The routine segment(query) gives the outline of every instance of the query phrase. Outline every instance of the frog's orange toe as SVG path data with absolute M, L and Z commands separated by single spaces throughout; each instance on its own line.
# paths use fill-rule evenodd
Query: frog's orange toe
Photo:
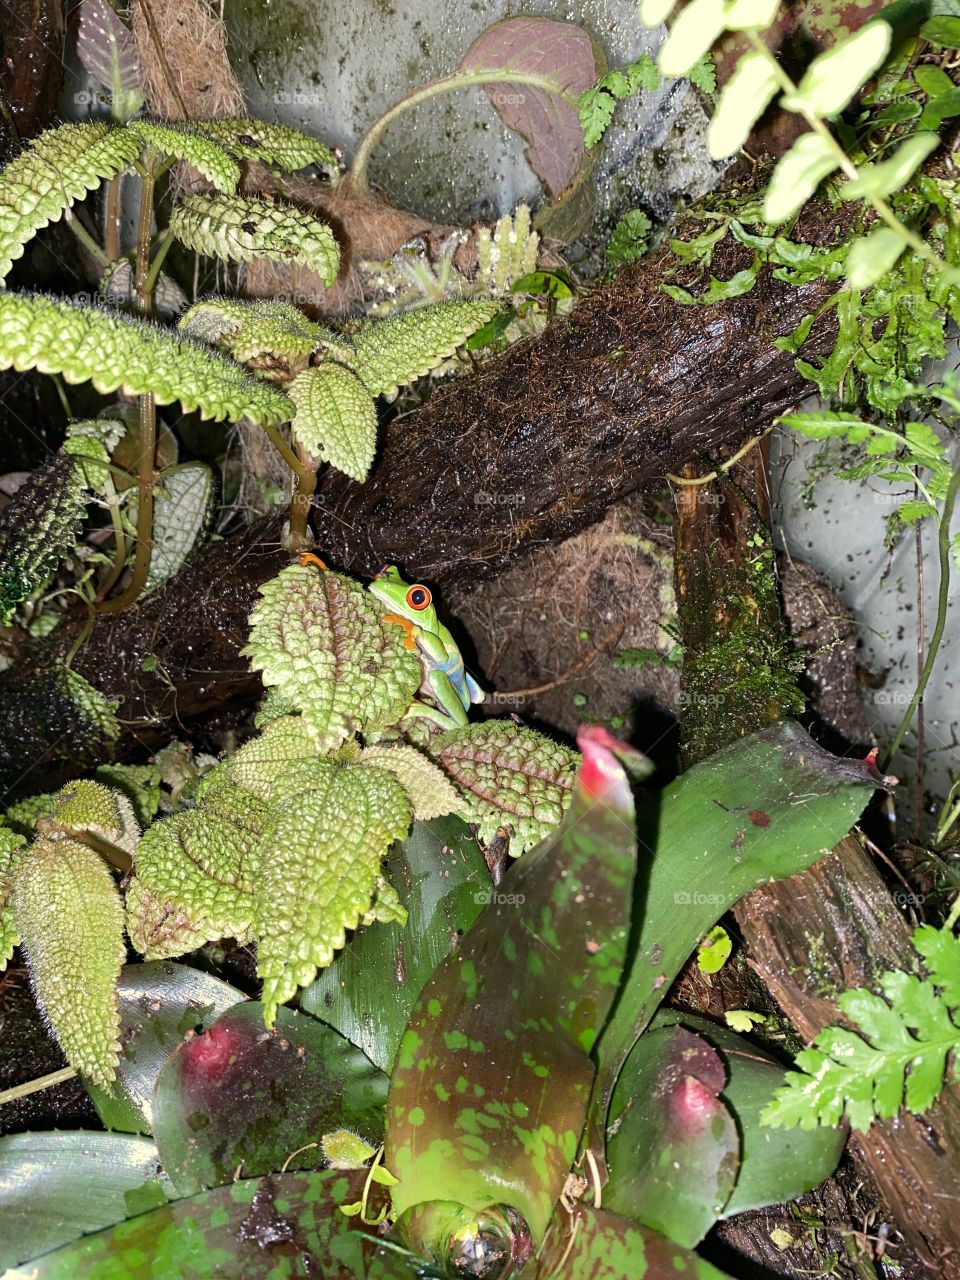
M 325 572 L 328 567 L 319 557 L 312 553 L 303 553 L 297 558 L 297 563 L 303 566 L 312 565 Z

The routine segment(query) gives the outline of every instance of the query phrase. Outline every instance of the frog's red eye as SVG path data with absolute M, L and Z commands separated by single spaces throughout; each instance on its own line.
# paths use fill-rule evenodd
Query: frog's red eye
M 419 584 L 415 584 L 408 589 L 406 599 L 409 606 L 414 610 L 421 611 L 429 607 L 432 599 L 430 591 L 424 586 Z

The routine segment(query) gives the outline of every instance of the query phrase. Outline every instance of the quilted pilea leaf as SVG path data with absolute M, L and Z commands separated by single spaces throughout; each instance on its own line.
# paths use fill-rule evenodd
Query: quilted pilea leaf
M 590 1128 L 603 1129 L 611 1089 L 624 1061 L 699 940 L 740 897 L 762 884 L 803 871 L 846 835 L 882 778 L 868 763 L 835 757 L 822 749 L 796 723 L 784 722 L 734 743 L 688 771 L 638 808 L 637 826 L 643 860 L 648 869 L 643 911 L 621 996 L 598 1046 L 598 1080 L 591 1106 Z
M 33 472 L 0 513 L 0 624 L 8 625 L 19 604 L 45 585 L 58 564 L 76 546 L 88 498 L 85 473 L 81 460 L 67 453 L 59 452 Z
M 284 791 L 284 781 L 288 778 L 291 766 L 304 765 L 309 769 L 319 756 L 315 741 L 304 719 L 298 715 L 283 715 L 270 721 L 258 736 L 251 739 L 225 761 L 222 767 L 231 781 L 266 803 Z
M 315 271 L 327 286 L 333 284 L 339 269 L 340 257 L 338 244 L 330 227 L 296 207 L 253 197 L 213 196 L 189 196 L 175 206 L 170 215 L 169 229 L 187 247 L 199 253 L 227 260 L 248 262 L 269 260 L 301 265 Z
M 218 118 L 191 121 L 191 128 L 218 142 L 234 154 L 246 159 L 259 160 L 287 172 L 315 165 L 336 175 L 340 166 L 334 152 L 322 142 L 285 125 L 248 118 Z
M 449 731 L 431 743 L 430 752 L 459 787 L 463 800 L 460 811 L 468 821 L 478 823 L 480 839 L 488 843 L 501 825 L 511 830 L 510 853 L 516 856 L 546 837 L 560 822 L 569 803 L 578 753 L 536 732 L 505 720 L 491 720 Z
M 365 320 L 352 335 L 353 351 L 348 362 L 373 396 L 387 393 L 435 369 L 500 310 L 498 302 L 482 300 L 463 300 L 430 305 L 381 321 Z
M 26 838 L 8 827 L 0 826 L 0 971 L 4 968 L 19 941 L 19 937 L 13 915 L 11 899 L 15 875 L 23 861 L 27 848 Z
M 611 1104 L 611 1125 L 606 1150 L 609 1180 L 603 1191 L 605 1206 L 661 1232 L 676 1243 L 692 1248 L 699 1243 L 718 1219 L 734 1187 L 739 1165 L 740 1139 L 734 1118 L 720 1096 L 728 1076 L 722 1059 L 709 1043 L 682 1025 L 649 1030 L 636 1044 L 624 1064 Z
M 24 246 L 38 230 L 59 219 L 65 210 L 99 186 L 103 180 L 114 176 L 130 166 L 138 157 L 142 144 L 135 134 L 100 123 L 87 124 L 66 124 L 46 132 L 26 144 L 25 149 L 0 172 L 0 282 L 6 277 L 14 260 L 22 256 Z
M 194 305 L 182 316 L 178 326 L 186 335 L 219 347 L 240 363 L 256 369 L 264 377 L 285 378 L 305 367 L 318 342 L 319 327 L 311 322 L 297 307 L 285 302 L 255 301 L 216 297 L 206 299 Z
M 47 822 L 48 827 L 56 827 L 68 834 L 90 830 L 105 837 L 120 848 L 132 854 L 140 837 L 140 829 L 131 802 L 125 794 L 95 781 L 83 779 L 67 783 L 54 798 L 53 812 Z
M 273 1034 L 264 1034 L 264 1009 L 257 1001 L 233 1005 L 200 1035 L 188 1031 L 159 1072 L 153 1100 L 153 1130 L 163 1168 L 182 1196 L 232 1181 L 238 1167 L 253 1176 L 283 1169 L 313 1169 L 325 1163 L 319 1135 L 346 1126 L 378 1147 L 382 1141 L 387 1078 L 356 1048 L 329 1026 L 288 1009 L 279 1009 Z
M 264 805 L 255 797 L 223 781 L 205 793 L 196 808 L 185 810 L 153 824 L 142 837 L 135 854 L 134 873 L 126 892 L 127 928 L 133 945 L 151 960 L 183 954 L 209 941 L 231 936 L 244 943 L 254 938 L 254 894 L 257 871 L 257 845 L 265 820 Z
M 721 1272 L 696 1254 L 637 1222 L 605 1210 L 597 1210 L 578 1204 L 571 1215 L 559 1206 L 539 1256 L 537 1275 L 542 1280 L 676 1280 L 680 1276 L 690 1280 L 725 1280 L 727 1273 Z
M 389 770 L 397 777 L 406 792 L 412 806 L 414 819 L 424 821 L 460 812 L 463 804 L 457 790 L 439 767 L 414 747 L 403 745 L 391 746 L 375 746 L 363 748 L 359 763 L 372 765 Z
M 120 734 L 120 724 L 116 715 L 117 701 L 109 699 L 98 689 L 77 672 L 60 663 L 43 671 L 37 679 L 47 681 L 62 698 L 70 703 L 72 710 L 79 720 L 88 726 L 87 732 L 96 751 L 98 737 L 108 743 L 116 741 Z
M 422 679 L 419 657 L 405 648 L 401 629 L 382 624 L 378 606 L 362 585 L 342 575 L 293 564 L 261 587 L 262 600 L 252 612 L 250 641 L 242 652 L 262 674 L 265 686 L 274 686 L 299 709 L 319 752 L 333 751 L 352 736 L 395 725 L 410 705 Z
M 179 401 L 186 411 L 198 410 L 203 417 L 236 421 L 245 416 L 258 423 L 288 421 L 293 407 L 282 393 L 254 379 L 237 364 L 212 351 L 147 322 L 130 317 L 43 296 L 0 293 L 0 367 L 61 374 L 69 384 L 89 381 L 103 394 L 119 390 L 129 395 L 152 393 L 160 405 Z
M 114 1078 L 119 1050 L 119 1016 L 116 984 L 125 956 L 122 901 L 112 876 L 99 855 L 76 840 L 41 837 L 32 845 L 16 875 L 12 898 L 14 920 L 26 953 L 36 1000 L 72 1067 L 95 1083 L 106 1085 Z
M 133 120 L 126 126 L 145 141 L 167 155 L 188 163 L 219 190 L 229 194 L 235 193 L 241 176 L 239 166 L 226 150 L 218 144 L 187 127 L 175 124 L 164 124 L 142 120 Z
M 324 1170 L 310 1173 L 280 1173 L 261 1178 L 241 1179 L 128 1219 L 34 1260 L 28 1267 L 7 1276 L 11 1280 L 127 1280 L 216 1280 L 227 1276 L 233 1280 L 286 1280 L 309 1275 L 356 1280 L 375 1275 L 370 1266 L 376 1250 L 366 1227 L 340 1212 L 339 1206 L 361 1200 L 367 1171 Z M 388 1254 L 384 1265 L 377 1264 L 376 1280 L 405 1280 L 411 1270 Z M 385 1203 L 385 1194 L 375 1187 L 368 1208 L 373 1217 Z
M 401 1181 L 393 1190 L 393 1208 L 400 1216 L 417 1206 L 450 1199 L 476 1213 L 496 1204 L 509 1206 L 523 1217 L 536 1244 L 541 1242 L 554 1206 L 561 1193 L 582 1132 L 594 1070 L 589 1053 L 618 992 L 626 955 L 636 853 L 632 795 L 626 775 L 614 752 L 639 765 L 643 759 L 598 727 L 582 727 L 578 740 L 583 754 L 568 812 L 561 826 L 532 852 L 513 864 L 475 923 L 428 980 L 413 1011 L 394 1064 L 388 1101 L 385 1164 Z M 427 1258 L 440 1259 L 447 1243 L 428 1234 L 431 1217 L 418 1213 L 397 1222 L 410 1248 Z
M 214 478 L 210 467 L 201 462 L 190 462 L 164 470 L 159 474 L 154 496 L 153 544 L 149 571 L 141 596 L 148 594 L 178 573 L 204 536 L 212 517 L 215 494 Z M 130 500 L 130 520 L 136 521 L 137 501 Z
M 301 996 L 300 1008 L 334 1026 L 385 1071 L 390 1071 L 408 1019 L 425 981 L 479 914 L 492 892 L 489 873 L 479 848 L 465 824 L 451 817 L 425 823 L 415 822 L 408 838 L 393 845 L 383 867 L 389 883 L 396 886 L 408 917 L 407 923 L 362 928 Z
M 312 769 L 312 789 L 281 796 L 271 809 L 271 821 L 260 842 L 260 869 L 256 887 L 259 976 L 264 980 L 262 996 L 267 1024 L 272 1025 L 277 1007 L 293 997 L 299 987 L 309 984 L 345 943 L 345 930 L 355 928 L 371 905 L 378 882 L 381 860 L 392 842 L 407 835 L 412 815 L 403 789 L 393 775 L 381 769 L 355 765 L 339 766 L 319 760 Z
M 111 1131 L 152 1133 L 155 1084 L 162 1066 L 189 1031 L 197 1033 L 208 1028 L 223 1012 L 246 999 L 244 993 L 229 984 L 197 968 L 168 960 L 124 965 L 118 983 L 122 1051 L 115 1080 L 107 1089 L 87 1084 L 87 1090 L 105 1127 Z
M 355 374 L 341 365 L 328 362 L 301 372 L 289 385 L 288 393 L 296 408 L 291 427 L 294 438 L 308 452 L 335 467 L 358 482 L 364 482 L 373 462 L 376 448 L 377 418 L 375 400 Z

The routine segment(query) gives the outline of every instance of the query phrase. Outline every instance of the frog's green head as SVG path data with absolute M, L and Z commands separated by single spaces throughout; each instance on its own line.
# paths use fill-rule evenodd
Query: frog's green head
M 419 583 L 409 584 L 403 580 L 396 566 L 385 564 L 369 585 L 370 592 L 393 612 L 408 620 L 426 632 L 437 634 L 438 619 L 429 588 Z

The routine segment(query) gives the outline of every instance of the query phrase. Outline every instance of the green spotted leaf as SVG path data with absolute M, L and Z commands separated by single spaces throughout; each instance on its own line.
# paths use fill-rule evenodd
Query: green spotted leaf
M 322 142 L 285 125 L 248 118 L 216 118 L 190 121 L 192 129 L 217 142 L 235 155 L 250 160 L 259 160 L 287 172 L 315 165 L 334 175 L 339 171 L 339 164 L 335 153 Z
M 404 790 L 393 775 L 382 769 L 317 761 L 310 770 L 310 788 L 281 795 L 271 808 L 270 821 L 260 843 L 260 869 L 257 886 L 258 974 L 263 980 L 263 1000 L 267 1025 L 272 1025 L 278 1006 L 291 999 L 299 987 L 308 985 L 346 942 L 346 930 L 356 928 L 371 909 L 381 873 L 381 862 L 391 843 L 407 835 L 412 815 Z
M 127 928 L 133 945 L 150 960 L 183 954 L 209 941 L 230 937 L 249 942 L 254 938 L 255 894 L 258 865 L 258 841 L 266 819 L 263 803 L 240 788 L 223 781 L 207 790 L 196 808 L 184 810 L 151 825 L 136 848 L 133 876 L 126 891 Z
M 632 795 L 626 775 L 614 752 L 639 765 L 642 758 L 596 726 L 580 729 L 579 742 L 583 755 L 566 819 L 550 837 L 513 865 L 457 949 L 442 962 L 426 984 L 410 1018 L 395 1061 L 388 1100 L 385 1164 L 400 1180 L 392 1195 L 400 1234 L 417 1254 L 439 1260 L 448 1242 L 435 1234 L 440 1222 L 430 1205 L 449 1200 L 455 1186 L 457 1203 L 475 1213 L 497 1204 L 510 1206 L 525 1219 L 536 1245 L 540 1243 L 580 1141 L 594 1069 L 589 1053 L 619 989 L 626 953 L 636 854 Z
M 262 674 L 265 685 L 274 687 L 302 712 L 303 721 L 320 752 L 333 751 L 355 735 L 395 725 L 410 705 L 422 679 L 419 657 L 405 648 L 400 629 L 382 624 L 379 607 L 363 586 L 346 576 L 293 564 L 261 587 L 262 600 L 251 613 L 251 636 L 243 653 Z
M 464 804 L 450 780 L 436 764 L 414 747 L 403 745 L 391 746 L 376 746 L 364 748 L 359 758 L 360 763 L 386 769 L 397 777 L 404 789 L 413 808 L 414 819 L 424 821 L 460 812 Z
M 297 409 L 291 427 L 295 440 L 305 449 L 362 484 L 374 460 L 378 422 L 374 398 L 355 374 L 340 365 L 328 362 L 298 374 L 289 387 L 289 395 Z
M 122 901 L 112 876 L 98 854 L 73 839 L 42 837 L 34 843 L 16 874 L 12 897 L 13 916 L 26 954 L 36 999 L 52 1031 L 76 1072 L 98 1084 L 107 1085 L 114 1079 L 119 1051 L 119 1016 L 116 984 L 125 956 Z
M 70 384 L 89 382 L 104 395 L 121 389 L 127 395 L 153 394 L 160 405 L 179 401 L 186 411 L 198 410 L 203 417 L 237 421 L 245 416 L 258 423 L 289 421 L 292 405 L 281 392 L 255 380 L 238 365 L 220 355 L 151 324 L 135 318 L 36 295 L 0 293 L 0 367 L 60 374 Z
M 434 370 L 448 358 L 475 332 L 490 320 L 499 310 L 499 304 L 491 301 L 466 300 L 434 304 L 382 321 L 365 320 L 353 335 L 353 354 L 345 358 L 372 395 L 385 394 Z
M 26 144 L 25 150 L 0 171 L 0 281 L 5 279 L 14 261 L 22 256 L 25 244 L 42 228 L 60 218 L 64 212 L 107 179 L 131 166 L 140 153 L 142 142 L 135 134 L 100 123 L 64 125 L 46 132 Z
M 5 967 L 20 940 L 13 914 L 11 899 L 15 875 L 22 863 L 27 850 L 26 838 L 8 827 L 0 826 L 0 971 Z
M 261 376 L 284 379 L 304 368 L 324 331 L 310 321 L 297 307 L 285 302 L 255 301 L 219 297 L 206 299 L 192 306 L 180 319 L 178 327 L 185 335 L 219 347 L 240 363 L 255 369 Z
M 235 193 L 241 177 L 239 166 L 224 148 L 186 126 L 174 124 L 163 124 L 142 120 L 133 120 L 126 126 L 145 141 L 166 155 L 188 163 L 219 190 L 229 194 Z
M 172 209 L 169 224 L 171 233 L 189 249 L 213 257 L 240 262 L 273 261 L 301 265 L 315 271 L 327 286 L 332 285 L 338 273 L 340 261 L 339 247 L 330 227 L 296 207 L 253 197 L 211 196 L 188 196 Z
M 631 1219 L 603 1210 L 594 1210 L 582 1205 L 577 1207 L 572 1217 L 559 1207 L 551 1225 L 551 1230 L 538 1257 L 538 1274 L 548 1280 L 622 1280 L 676 1280 L 680 1277 L 688 1277 L 692 1280 L 724 1280 L 726 1275 L 691 1251 Z
M 547 836 L 560 822 L 568 806 L 578 759 L 576 752 L 532 730 L 504 720 L 490 720 L 449 731 L 430 744 L 430 752 L 457 786 L 462 796 L 461 814 L 470 822 L 479 824 L 479 837 L 488 844 L 502 825 L 510 831 L 510 853 L 516 856 Z

